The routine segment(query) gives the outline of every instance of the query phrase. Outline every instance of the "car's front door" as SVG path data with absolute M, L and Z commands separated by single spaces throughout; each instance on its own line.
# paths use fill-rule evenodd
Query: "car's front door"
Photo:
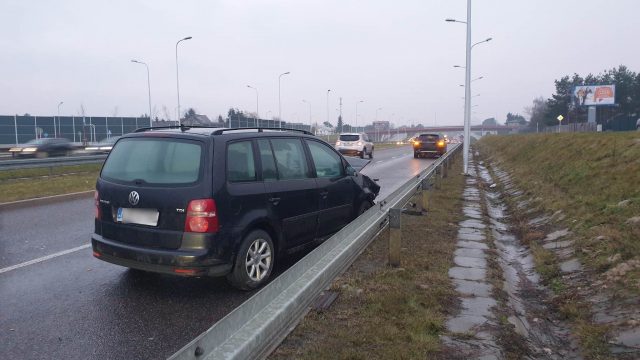
M 356 187 L 351 177 L 346 175 L 341 156 L 332 148 L 321 142 L 313 140 L 306 140 L 313 162 L 317 179 L 320 205 L 318 237 L 323 237 L 335 233 L 351 221 L 354 213 L 354 204 Z

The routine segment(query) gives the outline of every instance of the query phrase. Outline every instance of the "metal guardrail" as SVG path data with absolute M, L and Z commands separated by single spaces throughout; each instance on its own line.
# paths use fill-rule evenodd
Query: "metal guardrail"
M 304 316 L 317 296 L 332 283 L 335 278 L 348 268 L 373 239 L 375 234 L 388 225 L 389 209 L 404 206 L 421 187 L 422 180 L 432 177 L 444 162 L 463 148 L 457 145 L 429 167 L 397 189 L 393 193 L 363 214 L 291 267 L 230 313 L 169 358 L 170 360 L 257 359 L 266 358 L 280 343 Z
M 0 161 L 0 170 L 9 170 L 20 169 L 35 168 L 50 167 L 70 165 L 74 165 L 96 163 L 102 163 L 106 159 L 107 155 L 88 155 L 84 156 L 64 157 L 55 158 L 35 159 L 20 159 L 4 160 Z

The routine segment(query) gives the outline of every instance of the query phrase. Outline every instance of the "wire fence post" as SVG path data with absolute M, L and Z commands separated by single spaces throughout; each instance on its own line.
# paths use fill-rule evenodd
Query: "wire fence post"
M 401 208 L 390 208 L 389 211 L 389 265 L 395 267 L 400 266 L 400 260 L 402 232 L 401 227 Z
M 17 120 L 17 115 L 14 115 L 14 122 L 15 138 L 15 142 L 17 146 L 18 144 L 18 137 Z

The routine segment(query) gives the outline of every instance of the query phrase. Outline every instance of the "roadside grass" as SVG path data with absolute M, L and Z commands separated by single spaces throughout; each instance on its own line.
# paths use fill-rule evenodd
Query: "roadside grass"
M 551 134 L 492 136 L 484 138 L 476 145 L 487 158 L 509 172 L 519 188 L 535 201 L 533 205 L 548 213 L 562 212 L 567 217 L 561 222 L 572 230 L 576 253 L 585 267 L 594 273 L 595 278 L 589 281 L 604 280 L 615 296 L 621 299 L 634 299 L 640 294 L 640 269 L 632 267 L 612 278 L 604 274 L 614 267 L 633 259 L 640 259 L 640 227 L 626 223 L 629 218 L 640 215 L 640 133 Z M 555 254 L 538 244 L 545 234 L 530 230 L 524 218 L 516 225 L 521 237 L 530 247 L 536 263 L 536 268 L 545 283 L 555 294 L 553 303 L 561 315 L 572 322 L 575 333 L 579 338 L 586 358 L 601 359 L 610 357 L 607 341 L 608 326 L 593 323 L 590 308 L 574 289 L 566 286 Z
M 457 310 L 457 295 L 448 276 L 448 271 L 451 266 L 457 232 L 457 223 L 462 219 L 461 196 L 465 178 L 460 175 L 461 161 L 454 163 L 455 169 L 438 190 L 432 193 L 429 213 L 425 216 L 402 215 L 402 250 L 401 267 L 394 268 L 387 266 L 388 246 L 388 231 L 382 232 L 346 272 L 333 283 L 330 290 L 339 293 L 338 299 L 325 311 L 311 310 L 298 326 L 269 358 L 274 359 L 386 359 L 447 358 L 440 343 L 440 336 L 446 332 L 444 324 L 449 314 Z
M 42 169 L 6 170 L 0 172 L 0 203 L 71 193 L 90 190 L 94 189 L 97 176 L 98 176 L 101 164 L 86 164 L 88 165 L 67 166 L 63 166 L 52 168 L 50 175 L 48 169 Z
M 520 188 L 538 199 L 543 208 L 551 212 L 560 210 L 568 216 L 565 221 L 576 235 L 576 248 L 580 250 L 581 261 L 601 274 L 617 264 L 608 260 L 617 253 L 621 262 L 640 257 L 639 228 L 626 223 L 629 218 L 640 215 L 640 133 L 634 132 L 617 133 L 537 134 L 533 135 L 489 136 L 477 143 L 482 152 L 500 163 L 505 169 L 510 171 Z M 640 295 L 639 283 L 627 283 L 628 290 Z M 617 205 L 624 200 L 629 200 L 626 205 Z
M 87 172 L 97 173 L 101 168 L 102 164 L 84 164 L 80 165 L 58 166 L 47 167 L 9 170 L 0 171 L 0 181 L 16 179 L 28 178 L 77 173 L 89 173 Z

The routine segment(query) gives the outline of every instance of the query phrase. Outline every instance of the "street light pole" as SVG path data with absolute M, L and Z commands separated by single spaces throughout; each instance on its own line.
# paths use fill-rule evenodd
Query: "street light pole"
M 57 107 L 57 121 L 59 127 L 60 125 L 60 107 L 63 103 L 63 101 L 60 101 Z M 55 118 L 54 120 L 54 137 L 57 137 L 56 124 Z
M 256 126 L 259 127 L 259 125 L 258 123 L 260 118 L 259 115 L 259 98 L 258 89 L 249 85 L 247 85 L 247 87 L 252 89 L 255 90 L 256 94 Z
M 280 74 L 278 78 L 278 91 L 279 111 L 279 127 L 282 128 L 282 119 L 281 100 L 281 78 L 283 75 L 287 75 L 291 73 L 290 72 L 287 72 Z
M 312 117 L 311 106 L 310 102 L 309 102 L 304 99 L 303 98 L 302 102 L 307 103 L 309 106 L 309 119 L 310 131 L 312 127 Z
M 178 124 L 181 125 L 181 121 L 180 116 L 181 118 L 180 105 L 179 82 L 179 78 L 178 55 L 178 44 L 183 41 L 188 40 L 193 38 L 189 36 L 177 41 L 176 44 L 175 48 L 176 60 L 176 75 L 177 91 L 177 95 L 178 107 L 177 105 L 178 113 Z
M 152 111 L 151 102 L 150 82 L 150 78 L 149 65 L 144 62 L 139 61 L 132 58 L 131 62 L 140 64 L 145 65 L 147 72 L 148 88 L 149 118 L 149 126 L 151 126 Z
M 358 119 L 358 104 L 365 102 L 362 100 L 356 102 L 355 117 L 355 123 L 356 131 L 354 132 L 358 132 L 358 125 L 357 127 Z
M 331 91 L 330 89 L 328 90 L 327 91 L 326 104 L 327 120 L 326 118 L 327 123 L 331 123 L 328 121 L 330 120 L 329 107 L 329 95 Z
M 379 129 L 378 129 L 379 127 L 377 123 L 374 127 L 376 131 L 376 140 L 379 141 L 379 137 L 378 133 Z M 382 110 L 382 108 L 378 108 L 376 111 L 376 116 L 375 118 L 376 124 L 378 121 L 378 111 L 381 110 Z

